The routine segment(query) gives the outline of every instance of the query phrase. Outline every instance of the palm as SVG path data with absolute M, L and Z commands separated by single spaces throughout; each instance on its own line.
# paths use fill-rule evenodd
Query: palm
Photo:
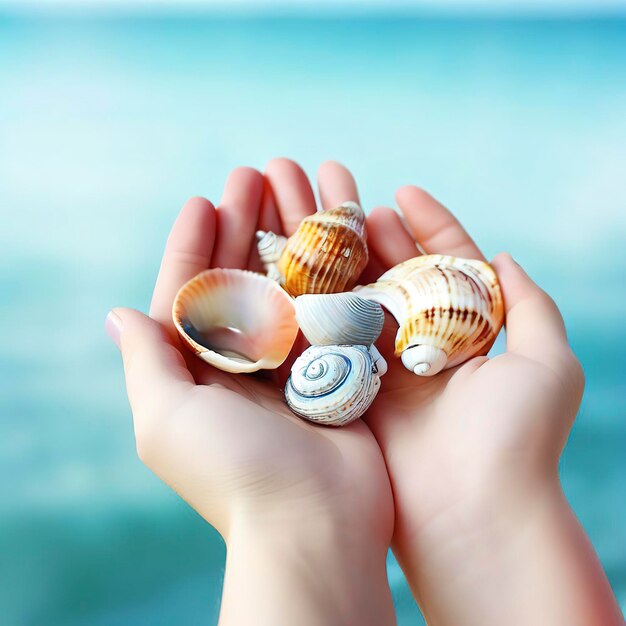
M 225 520 L 215 519 L 213 513 L 216 502 L 225 501 L 234 491 L 242 500 L 260 493 L 263 504 L 270 502 L 288 510 L 293 506 L 307 508 L 307 503 L 314 502 L 321 512 L 350 503 L 351 513 L 366 524 L 374 521 L 380 507 L 390 506 L 389 487 L 379 450 L 370 432 L 363 423 L 358 423 L 340 431 L 317 427 L 300 420 L 290 413 L 283 400 L 282 393 L 271 384 L 252 381 L 243 384 L 234 380 L 226 386 L 199 385 L 172 417 L 172 424 L 168 432 L 168 444 L 159 451 L 162 460 L 168 453 L 172 454 L 172 474 L 163 476 L 169 483 L 175 483 L 179 493 L 203 515 L 220 529 Z M 206 490 L 197 490 L 198 483 L 204 483 Z

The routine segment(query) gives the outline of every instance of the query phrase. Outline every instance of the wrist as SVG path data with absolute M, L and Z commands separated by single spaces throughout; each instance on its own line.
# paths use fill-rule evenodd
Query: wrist
M 224 626 L 242 623 L 324 625 L 353 623 L 383 625 L 395 623 L 392 601 L 386 575 L 387 544 L 367 536 L 358 527 L 344 525 L 342 520 L 322 515 L 292 525 L 291 512 L 287 512 L 283 519 L 279 516 L 244 517 L 234 521 L 227 536 L 227 559 L 220 624 Z
M 506 623 L 511 626 L 533 624 L 538 626 L 560 624 L 587 626 L 591 624 L 617 625 L 624 622 L 593 548 L 567 502 L 555 473 L 535 480 L 527 476 L 521 481 L 512 481 L 487 490 L 479 489 L 412 536 L 412 542 L 394 541 L 394 548 L 428 623 L 443 626 L 460 623 L 487 626 Z
M 569 507 L 563 495 L 558 476 L 554 475 L 511 481 L 493 481 L 465 494 L 452 504 L 417 527 L 404 528 L 394 538 L 394 551 L 428 622 L 440 624 L 473 623 L 469 618 L 468 607 L 475 609 L 477 622 L 482 624 L 507 623 L 508 618 L 502 615 L 489 619 L 488 613 L 498 607 L 515 605 L 518 599 L 515 591 L 517 574 L 533 569 L 528 563 L 537 556 L 537 544 L 544 542 L 546 522 L 562 515 Z M 506 603 L 503 596 L 510 592 L 513 597 Z M 516 608 L 522 616 L 522 606 Z

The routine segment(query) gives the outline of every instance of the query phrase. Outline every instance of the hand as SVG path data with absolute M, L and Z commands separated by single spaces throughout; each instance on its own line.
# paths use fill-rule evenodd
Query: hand
M 303 217 L 315 211 L 314 193 L 299 166 L 280 158 L 269 163 L 266 176 L 244 167 L 230 173 L 219 209 L 203 198 L 193 198 L 184 207 L 169 236 L 155 290 L 149 318 L 129 309 L 115 309 L 107 321 L 108 328 L 121 347 L 139 457 L 224 536 L 228 549 L 221 622 L 306 624 L 325 623 L 393 624 L 393 608 L 386 578 L 385 561 L 393 527 L 393 501 L 383 458 L 373 435 L 362 420 L 340 429 L 315 426 L 294 416 L 288 409 L 275 376 L 230 375 L 217 371 L 181 348 L 171 320 L 172 301 L 181 285 L 207 267 L 258 268 L 255 235 L 257 228 L 291 235 Z M 320 178 L 321 198 L 331 191 Z
M 477 356 L 460 366 L 430 378 L 420 378 L 407 371 L 392 353 L 396 324 L 388 325 L 378 347 L 391 365 L 366 421 L 382 447 L 392 483 L 396 510 L 394 551 L 430 624 L 622 624 L 621 616 L 596 556 L 561 492 L 558 477 L 558 461 L 580 403 L 584 385 L 583 372 L 568 343 L 562 318 L 553 300 L 505 253 L 494 258 L 506 306 L 506 352 L 495 357 Z M 415 187 L 403 187 L 395 195 L 406 222 L 387 206 L 374 209 L 367 220 L 371 249 L 386 269 L 416 254 L 416 242 L 424 252 L 485 260 L 481 252 L 453 215 L 427 193 Z
M 498 273 L 506 305 L 507 352 L 492 359 L 479 355 L 462 365 L 424 379 L 405 369 L 393 352 L 397 324 L 389 316 L 377 345 L 390 366 L 380 391 L 365 419 L 383 450 L 394 493 L 395 509 L 394 551 L 429 624 L 541 624 L 622 625 L 620 612 L 595 554 L 561 492 L 556 467 L 581 399 L 584 384 L 582 370 L 568 344 L 563 321 L 555 304 L 508 255 L 500 255 L 492 262 Z M 372 209 L 367 222 L 371 262 L 362 283 L 373 280 L 388 268 L 423 251 L 484 260 L 482 253 L 457 221 L 442 205 L 416 186 L 400 188 L 396 198 L 406 221 L 388 206 Z M 348 170 L 336 163 L 327 163 L 321 170 L 328 189 L 325 206 L 334 206 L 346 200 L 359 201 L 355 183 Z

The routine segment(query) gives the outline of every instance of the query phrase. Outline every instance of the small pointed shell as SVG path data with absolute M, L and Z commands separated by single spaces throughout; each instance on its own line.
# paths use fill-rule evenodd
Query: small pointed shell
M 360 345 L 368 346 L 374 343 L 381 333 L 384 322 L 384 312 L 379 304 L 365 299 L 352 292 L 333 294 L 305 294 L 295 298 L 296 318 L 303 333 L 309 342 L 314 345 L 328 345 L 337 344 Z
M 277 264 L 286 245 L 287 239 L 286 237 L 270 232 L 260 230 L 256 232 L 257 242 L 257 246 L 260 259 L 264 266 L 269 278 L 278 282 L 283 283 L 282 276 L 278 270 Z
M 426 255 L 410 259 L 396 266 L 381 276 L 376 283 L 357 289 L 359 295 L 377 302 L 389 310 L 399 324 L 395 347 L 405 366 L 419 375 L 431 376 L 444 369 L 455 366 L 480 353 L 497 335 L 502 325 L 504 314 L 501 293 L 495 270 L 487 263 L 441 255 Z
M 357 346 L 332 345 L 330 346 L 311 346 L 294 362 L 285 390 L 286 400 L 291 410 L 301 417 L 317 423 L 335 426 L 348 424 L 363 415 L 374 399 L 380 387 L 380 380 L 373 363 L 372 355 L 365 346 Z
M 278 269 L 284 278 L 284 287 L 291 295 L 296 296 L 307 293 L 335 293 L 348 290 L 353 287 L 368 261 L 365 227 L 365 216 L 361 208 L 354 202 L 347 202 L 336 208 L 322 211 L 307 217 L 302 221 L 297 231 L 288 240 L 278 263 Z
M 201 273 L 184 285 L 177 294 L 173 308 L 173 320 L 182 339 L 201 359 L 222 370 L 229 372 L 252 372 L 261 369 L 275 369 L 286 359 L 297 336 L 298 328 L 292 299 L 272 280 L 262 275 L 247 271 L 232 269 L 211 269 Z

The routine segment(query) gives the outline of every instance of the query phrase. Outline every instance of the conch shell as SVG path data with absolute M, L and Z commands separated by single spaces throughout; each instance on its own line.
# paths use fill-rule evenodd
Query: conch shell
M 455 366 L 480 353 L 497 335 L 503 323 L 504 309 L 500 287 L 494 269 L 485 262 L 440 255 L 425 255 L 410 259 L 392 268 L 381 276 L 377 282 L 356 290 L 359 295 L 383 305 L 393 315 L 399 325 L 395 343 L 395 354 L 400 356 L 405 367 L 418 375 L 431 376 L 442 370 Z
M 316 213 L 303 219 L 297 231 L 284 242 L 277 236 L 260 230 L 257 234 L 260 256 L 270 277 L 280 276 L 279 281 L 288 293 L 295 297 L 307 293 L 335 293 L 348 290 L 353 287 L 368 261 L 365 226 L 365 216 L 361 208 L 355 202 L 346 202 L 336 208 Z M 273 260 L 278 255 L 278 261 Z
M 345 425 L 359 418 L 370 406 L 380 387 L 380 379 L 369 350 L 365 346 L 334 345 L 310 346 L 294 363 L 285 390 L 286 400 L 291 410 L 296 414 L 312 422 L 335 426 Z
M 287 357 L 296 338 L 298 330 L 293 301 L 277 283 L 265 276 L 245 270 L 229 269 L 210 269 L 199 274 L 188 282 L 179 291 L 173 304 L 173 320 L 182 339 L 201 359 L 222 370 L 235 373 L 256 371 L 260 369 L 273 369 L 282 364 Z

